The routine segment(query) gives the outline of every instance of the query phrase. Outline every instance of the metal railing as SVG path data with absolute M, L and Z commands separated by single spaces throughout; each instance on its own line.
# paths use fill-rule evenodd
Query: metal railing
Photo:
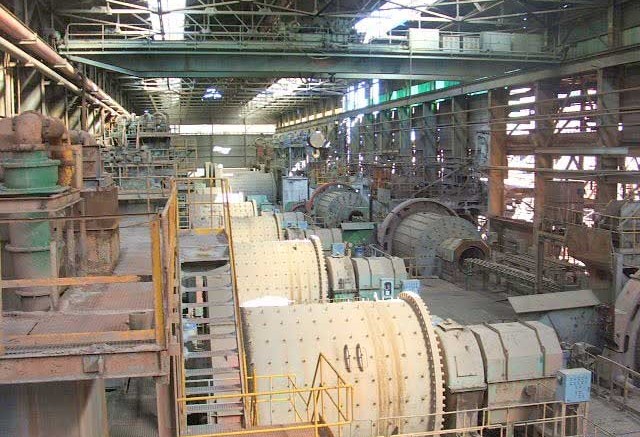
M 94 287 L 108 287 L 115 284 L 150 284 L 152 299 L 152 322 L 148 328 L 116 330 L 111 325 L 103 330 L 94 328 L 87 331 L 76 313 L 59 312 L 64 324 L 63 333 L 56 329 L 48 332 L 10 334 L 6 332 L 0 332 L 1 339 L 0 354 L 9 349 L 14 356 L 22 351 L 53 347 L 60 348 L 68 346 L 140 342 L 155 344 L 160 349 L 167 349 L 167 316 L 165 311 L 175 275 L 174 266 L 176 223 L 173 217 L 174 204 L 170 202 L 165 207 L 161 214 L 138 214 L 103 216 L 79 216 L 0 220 L 0 225 L 23 223 L 47 223 L 53 231 L 49 249 L 51 272 L 43 277 L 0 279 L 0 293 L 3 289 L 50 288 L 51 308 L 57 309 L 63 292 L 70 293 L 75 290 L 90 290 Z M 124 219 L 134 222 L 133 226 L 146 226 L 149 249 L 150 267 L 148 273 L 119 274 L 87 276 L 84 264 L 88 258 L 87 223 L 108 220 L 120 221 L 120 229 Z M 11 332 L 12 323 L 20 324 L 20 318 L 34 314 L 18 310 L 13 312 L 13 317 L 0 316 L 6 331 Z M 101 311 L 99 306 L 90 311 Z
M 313 430 L 314 436 L 319 437 L 322 429 L 329 429 L 335 435 L 340 437 L 344 434 L 342 428 L 353 420 L 353 386 L 345 381 L 336 369 L 321 352 L 317 360 L 313 378 L 309 387 L 299 387 L 294 376 L 286 374 L 282 375 L 254 376 L 248 378 L 255 388 L 252 392 L 239 394 L 225 394 L 209 396 L 177 398 L 180 404 L 211 402 L 242 399 L 249 405 L 250 428 L 222 431 L 218 433 L 201 434 L 193 437 L 208 437 L 222 435 L 254 435 L 269 432 L 301 430 Z M 267 420 L 259 415 L 261 410 L 273 411 L 275 404 L 285 404 L 291 416 L 287 424 L 282 424 L 271 417 Z M 260 381 L 267 379 L 270 389 L 263 391 L 255 390 Z M 272 389 L 276 379 L 282 380 L 286 388 L 280 389 Z
M 640 417 L 640 402 L 630 402 L 632 395 L 636 395 L 640 394 L 640 387 L 635 386 L 640 382 L 640 373 L 629 368 L 611 359 L 601 355 L 594 355 L 585 350 L 572 353 L 570 365 L 573 367 L 583 367 L 591 371 L 592 377 L 592 389 L 596 394 L 619 407 L 620 408 Z
M 219 230 L 228 229 L 228 222 L 230 217 L 245 217 L 257 215 L 257 208 L 255 202 L 245 201 L 243 196 L 231 193 L 228 180 L 217 178 L 195 177 L 193 178 L 176 178 L 178 201 L 178 207 L 179 229 L 184 230 Z
M 213 44 L 217 47 L 235 48 L 241 50 L 260 47 L 264 50 L 284 50 L 292 47 L 312 49 L 322 47 L 327 44 L 338 44 L 355 52 L 385 53 L 396 52 L 419 54 L 438 54 L 442 56 L 467 56 L 493 58 L 511 57 L 535 60 L 558 58 L 554 47 L 543 46 L 542 42 L 536 47 L 530 44 L 518 44 L 517 37 L 531 41 L 532 35 L 503 33 L 499 39 L 483 38 L 480 32 L 451 32 L 441 31 L 425 42 L 424 36 L 412 39 L 408 30 L 394 30 L 369 42 L 364 42 L 364 34 L 354 34 L 351 29 L 345 28 L 340 32 L 333 28 L 306 25 L 298 28 L 293 32 L 286 30 L 260 32 L 254 29 L 248 33 L 246 25 L 221 25 L 213 21 L 206 23 L 206 33 L 199 29 L 188 29 L 178 32 L 164 32 L 166 40 L 175 45 L 189 43 L 188 47 L 195 49 L 206 44 Z M 85 48 L 90 41 L 93 47 L 108 49 L 112 46 L 125 43 L 135 43 L 145 46 L 162 35 L 159 31 L 140 25 L 130 25 L 119 23 L 83 23 L 75 22 L 67 24 L 64 44 L 66 49 Z M 158 39 L 158 43 L 166 42 Z
M 557 437 L 590 436 L 607 436 L 611 434 L 588 420 L 588 409 L 586 403 L 574 404 L 567 404 L 557 401 L 543 401 L 537 402 L 451 411 L 421 415 L 385 417 L 374 420 L 353 420 L 346 435 L 355 434 L 366 437 L 366 430 L 369 430 L 369 437 L 376 437 L 382 435 L 394 435 L 403 437 L 452 436 L 470 436 L 485 435 L 488 430 L 501 437 L 536 435 Z M 401 432 L 412 424 L 432 424 L 433 430 L 427 431 Z M 455 423 L 455 428 L 441 429 L 433 425 L 442 421 Z M 530 419 L 521 419 L 523 409 L 530 413 Z M 586 429 L 592 430 L 594 434 L 585 434 Z

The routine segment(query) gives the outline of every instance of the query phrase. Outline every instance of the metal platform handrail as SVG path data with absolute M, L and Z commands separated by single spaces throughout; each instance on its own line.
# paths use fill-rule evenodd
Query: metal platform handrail
M 584 367 L 591 371 L 592 379 L 592 389 L 601 396 L 619 407 L 632 413 L 637 416 L 640 416 L 640 411 L 630 405 L 629 400 L 631 393 L 636 394 L 640 393 L 640 389 L 637 385 L 640 381 L 640 373 L 609 358 L 602 355 L 595 355 L 585 350 L 580 350 L 579 353 L 572 353 L 570 365 L 573 367 Z
M 539 434 L 557 437 L 584 436 L 582 432 L 588 420 L 588 409 L 586 403 L 567 404 L 556 400 L 518 403 L 488 407 L 466 409 L 419 415 L 407 415 L 382 417 L 377 419 L 357 420 L 352 421 L 351 428 L 359 430 L 371 429 L 370 437 L 374 437 L 385 434 L 383 430 L 390 428 L 402 429 L 402 425 L 414 420 L 423 423 L 433 423 L 440 418 L 446 419 L 450 417 L 463 416 L 478 417 L 478 422 L 472 425 L 449 429 L 436 429 L 429 431 L 420 431 L 405 433 L 401 432 L 393 435 L 405 437 L 448 436 L 470 435 L 474 434 L 483 435 L 482 431 L 497 430 L 500 436 L 519 435 L 508 430 L 523 430 L 522 435 L 528 435 L 524 432 L 527 427 L 535 427 Z M 524 409 L 538 410 L 538 416 L 527 420 L 517 419 L 518 413 Z M 495 413 L 506 418 L 498 423 L 494 423 Z M 569 434 L 566 428 L 577 431 Z M 609 435 L 607 431 L 603 431 L 602 435 Z M 550 434 L 543 432 L 548 430 Z
M 240 394 L 224 394 L 211 396 L 189 397 L 178 398 L 177 401 L 182 404 L 207 401 L 214 402 L 240 398 L 249 402 L 252 428 L 241 429 L 236 431 L 223 431 L 216 433 L 195 435 L 191 437 L 206 437 L 240 435 L 256 435 L 267 431 L 272 432 L 296 430 L 313 430 L 315 436 L 319 437 L 321 429 L 335 429 L 338 437 L 342 436 L 342 427 L 351 423 L 354 409 L 353 386 L 345 381 L 334 366 L 327 359 L 324 354 L 320 353 L 317 360 L 312 383 L 307 387 L 298 387 L 295 377 L 287 374 L 279 375 L 253 376 L 254 391 Z M 291 423 L 283 424 L 261 423 L 257 407 L 262 403 L 267 403 L 270 411 L 274 403 L 289 403 L 293 417 Z M 260 391 L 255 389 L 257 380 L 265 378 L 271 379 L 281 377 L 288 387 L 283 389 Z M 270 388 L 274 385 L 270 381 Z
M 175 239 L 171 236 L 176 232 L 175 221 L 170 220 L 170 213 L 163 214 L 136 214 L 101 216 L 75 216 L 26 219 L 12 219 L 11 222 L 47 222 L 66 234 L 63 239 L 53 238 L 50 243 L 49 251 L 51 255 L 51 271 L 49 277 L 6 279 L 0 279 L 0 290 L 7 288 L 52 287 L 50 298 L 52 308 L 58 308 L 59 287 L 76 287 L 115 284 L 152 283 L 153 325 L 147 329 L 131 330 L 122 330 L 7 334 L 0 331 L 0 356 L 8 346 L 14 350 L 14 356 L 21 349 L 25 348 L 31 351 L 38 348 L 58 347 L 115 343 L 140 342 L 153 343 L 161 350 L 167 349 L 166 336 L 167 331 L 165 310 L 168 300 L 168 279 L 173 263 L 170 254 L 175 251 Z M 135 225 L 146 225 L 149 229 L 151 269 L 147 274 L 121 274 L 86 276 L 85 271 L 86 229 L 88 221 L 115 220 L 126 217 L 130 219 L 138 217 L 143 220 Z M 66 276 L 59 276 L 59 266 L 64 260 L 67 270 Z M 58 259 L 61 245 L 67 249 L 63 259 Z M 165 208 L 169 212 L 173 206 L 169 203 Z M 29 314 L 22 311 L 14 311 L 15 314 Z M 80 251 L 77 257 L 76 248 Z

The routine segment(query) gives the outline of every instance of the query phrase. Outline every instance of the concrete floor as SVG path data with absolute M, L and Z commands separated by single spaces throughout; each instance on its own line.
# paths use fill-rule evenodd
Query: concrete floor
M 420 294 L 432 314 L 443 319 L 450 318 L 463 325 L 491 322 L 513 321 L 518 318 L 507 300 L 507 294 L 500 291 L 480 291 L 476 288 L 466 290 L 460 286 L 437 278 L 423 279 Z

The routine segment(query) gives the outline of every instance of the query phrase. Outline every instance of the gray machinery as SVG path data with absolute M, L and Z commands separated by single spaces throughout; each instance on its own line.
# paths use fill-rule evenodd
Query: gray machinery
M 331 254 L 332 248 L 334 243 L 343 243 L 342 230 L 339 228 L 314 228 L 309 229 L 289 228 L 285 230 L 285 236 L 287 240 L 298 239 L 308 239 L 312 235 L 316 236 L 320 239 L 323 251 L 327 255 Z
M 484 259 L 488 257 L 489 248 L 482 239 L 476 227 L 470 222 L 460 217 L 452 210 L 436 200 L 423 198 L 408 199 L 394 208 L 387 216 L 378 229 L 378 241 L 384 251 L 408 260 L 410 265 L 422 276 L 437 275 L 440 271 L 439 253 L 444 260 L 461 266 L 465 258 L 477 258 Z
M 279 298 L 298 303 L 323 301 L 333 299 L 373 298 L 373 293 L 380 290 L 382 280 L 387 279 L 393 282 L 392 296 L 396 296 L 398 290 L 407 276 L 403 260 L 396 257 L 381 257 L 359 258 L 325 256 L 320 239 L 314 234 L 303 240 L 246 240 L 242 234 L 234 230 L 234 247 L 237 287 L 240 305 L 266 298 Z M 261 232 L 256 228 L 252 231 L 254 235 Z M 234 226 L 239 219 L 233 219 Z
M 556 375 L 562 364 L 562 350 L 552 328 L 539 323 L 501 323 L 464 327 L 447 320 L 434 327 L 425 303 L 414 293 L 401 293 L 398 300 L 382 301 L 302 304 L 280 307 L 243 308 L 244 339 L 249 373 L 262 374 L 295 374 L 300 387 L 312 385 L 319 353 L 323 354 L 349 384 L 353 385 L 353 413 L 357 420 L 350 426 L 351 436 L 387 435 L 436 431 L 446 428 L 463 428 L 477 426 L 476 413 L 468 411 L 446 416 L 445 411 L 491 407 L 491 423 L 507 422 L 507 404 L 509 421 L 542 418 L 542 409 L 524 405 L 554 399 Z M 290 413 L 288 404 L 260 404 L 258 415 L 271 417 L 274 423 L 286 423 Z M 269 390 L 269 383 L 259 381 L 253 391 Z M 327 412 L 326 423 L 332 423 L 338 420 Z M 541 389 L 549 386 L 550 392 Z
M 359 217 L 365 217 L 368 213 L 367 201 L 356 189 L 342 183 L 334 182 L 318 186 L 314 191 L 310 199 L 307 203 L 307 211 L 315 217 L 320 222 L 322 226 L 329 228 L 334 228 L 339 227 L 340 223 L 353 221 Z
M 361 257 L 353 258 L 345 256 L 326 256 L 325 261 L 328 277 L 330 298 L 334 300 L 348 300 L 356 298 L 371 300 L 376 296 L 380 299 L 385 299 L 395 297 L 407 278 L 407 273 L 403 259 L 396 257 Z M 393 284 L 387 296 L 383 294 L 382 283 L 389 280 Z

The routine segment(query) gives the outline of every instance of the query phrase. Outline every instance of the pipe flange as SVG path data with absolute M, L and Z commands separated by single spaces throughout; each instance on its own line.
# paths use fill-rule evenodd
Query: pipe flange
M 440 351 L 438 339 L 432 324 L 430 314 L 423 300 L 416 293 L 410 292 L 401 292 L 397 297 L 409 305 L 413 310 L 420 325 L 423 335 L 430 365 L 429 373 L 431 377 L 431 383 L 430 387 L 431 391 L 431 416 L 430 430 L 438 430 L 442 429 L 443 423 L 443 417 L 445 406 L 443 368 L 442 359 Z
M 428 212 L 438 214 L 444 216 L 451 216 L 456 217 L 458 216 L 456 212 L 442 203 L 434 199 L 424 198 L 415 198 L 406 200 L 395 207 L 385 218 L 378 228 L 378 242 L 387 253 L 392 253 L 392 242 L 396 229 L 402 220 L 408 216 L 414 214 L 421 212 Z
M 310 235 L 309 239 L 312 243 L 315 249 L 319 272 L 320 294 L 320 300 L 324 302 L 328 299 L 328 282 L 327 273 L 323 251 L 321 241 L 319 237 L 315 235 Z

